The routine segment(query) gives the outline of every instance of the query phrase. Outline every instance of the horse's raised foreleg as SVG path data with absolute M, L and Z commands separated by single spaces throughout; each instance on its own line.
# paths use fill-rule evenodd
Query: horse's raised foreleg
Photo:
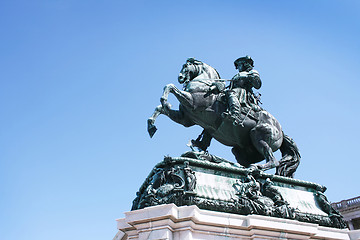
M 150 118 L 149 118 L 147 123 L 148 125 L 148 132 L 151 138 L 156 133 L 157 129 L 155 125 L 155 121 L 157 117 L 161 114 L 163 114 L 168 115 L 170 110 L 171 110 L 171 105 L 167 102 L 168 96 L 171 90 L 169 90 L 173 87 L 176 87 L 172 84 L 169 84 L 164 87 L 164 89 L 163 94 L 160 100 L 161 104 L 155 108 L 154 112 Z
M 167 116 L 172 120 L 186 127 L 189 127 L 194 125 L 195 124 L 192 120 L 185 116 L 182 110 L 173 110 L 167 107 L 169 106 L 167 104 L 165 109 L 162 105 L 160 105 L 155 108 L 154 114 L 153 112 L 152 116 L 148 119 L 148 132 L 151 138 L 153 136 L 157 130 L 155 123 L 156 118 L 161 114 L 163 114 Z
M 156 107 L 154 112 L 148 120 L 148 132 L 150 136 L 150 137 L 154 137 L 153 136 L 157 130 L 156 126 L 155 125 L 155 121 L 158 116 L 162 113 L 162 109 L 163 109 L 162 105 L 160 105 Z
M 193 100 L 192 95 L 188 92 L 179 90 L 174 84 L 167 84 L 164 88 L 163 94 L 161 98 L 160 97 L 160 101 L 165 110 L 167 110 L 171 108 L 171 105 L 167 102 L 168 100 L 168 95 L 171 93 L 173 93 L 175 97 L 179 100 L 180 103 L 186 106 L 191 107 L 193 106 Z
M 168 100 L 168 96 L 171 90 L 171 88 L 176 88 L 174 84 L 168 84 L 164 87 L 163 92 L 163 93 L 160 99 L 161 104 L 164 106 L 164 105 L 167 101 Z
M 166 114 L 169 118 L 177 123 L 182 125 L 186 127 L 189 127 L 195 125 L 195 124 L 191 119 L 186 116 L 182 110 L 182 106 L 180 104 L 180 109 L 178 110 L 167 109 Z
M 161 114 L 163 114 L 167 116 L 174 121 L 186 127 L 194 125 L 193 121 L 184 114 L 181 108 L 178 110 L 171 110 L 171 104 L 167 102 L 169 93 L 173 93 L 178 100 L 182 104 L 190 105 L 192 102 L 192 97 L 190 93 L 177 89 L 174 84 L 169 84 L 164 87 L 163 95 L 160 100 L 161 105 L 157 106 L 153 114 L 148 120 L 148 131 L 151 138 L 157 130 L 155 123 L 156 118 Z

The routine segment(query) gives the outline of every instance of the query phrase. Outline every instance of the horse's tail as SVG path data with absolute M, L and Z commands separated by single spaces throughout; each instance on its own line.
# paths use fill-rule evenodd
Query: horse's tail
M 284 139 L 283 137 L 283 142 L 280 148 L 281 154 L 282 152 L 282 157 L 276 169 L 276 175 L 278 175 L 293 178 L 296 170 L 299 165 L 301 156 L 298 148 L 296 144 L 293 139 L 288 136 L 284 134 L 283 133 Z

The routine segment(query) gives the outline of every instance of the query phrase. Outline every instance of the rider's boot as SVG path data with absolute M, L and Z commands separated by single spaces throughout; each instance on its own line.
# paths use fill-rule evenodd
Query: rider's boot
M 232 121 L 234 126 L 241 125 L 242 121 L 241 115 L 241 111 L 240 104 L 238 105 L 230 105 L 229 109 L 230 111 L 230 118 Z
M 237 95 L 235 91 L 229 91 L 227 96 L 228 98 L 228 104 L 229 112 L 224 115 L 226 115 L 230 118 L 235 126 L 237 125 L 241 125 L 242 121 L 241 116 L 241 108 L 239 100 Z

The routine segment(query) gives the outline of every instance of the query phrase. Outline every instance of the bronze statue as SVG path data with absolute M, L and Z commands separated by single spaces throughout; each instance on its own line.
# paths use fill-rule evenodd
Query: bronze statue
M 265 170 L 277 167 L 281 164 L 282 169 L 277 173 L 283 176 L 292 177 L 295 170 L 300 160 L 300 155 L 296 146 L 292 139 L 284 134 L 279 122 L 269 113 L 258 106 L 257 100 L 252 91 L 252 87 L 260 89 L 261 81 L 256 71 L 252 70 L 253 62 L 249 56 L 236 61 L 235 60 L 239 73 L 233 78 L 231 90 L 225 90 L 225 80 L 221 79 L 219 73 L 213 68 L 205 63 L 191 58 L 186 61 L 182 68 L 178 78 L 179 83 L 183 85 L 183 90 L 178 89 L 174 84 L 169 84 L 165 86 L 163 94 L 160 100 L 161 104 L 155 110 L 153 114 L 148 120 L 148 131 L 151 137 L 154 135 L 157 129 L 154 124 L 156 119 L 160 114 L 164 114 L 174 121 L 186 127 L 196 125 L 200 125 L 204 130 L 201 137 L 208 143 L 203 146 L 204 151 L 210 143 L 209 139 L 214 138 L 226 146 L 232 146 L 232 151 L 238 163 L 245 167 L 251 167 L 255 169 Z M 173 110 L 167 100 L 170 93 L 174 94 L 180 103 L 179 110 Z M 228 111 L 228 106 L 232 106 L 234 110 L 229 109 L 230 115 L 239 114 L 241 120 L 240 124 L 233 124 L 233 118 L 223 117 L 225 112 Z M 236 100 L 231 103 L 236 96 L 236 92 L 243 93 L 248 96 L 243 101 L 239 101 L 239 109 L 236 108 Z M 276 159 L 272 153 L 279 149 L 286 157 L 286 161 Z M 266 164 L 254 164 L 266 159 Z M 202 142 L 200 137 L 197 142 Z M 286 170 L 291 168 L 291 172 Z
M 232 79 L 229 88 L 225 91 L 228 103 L 229 113 L 224 111 L 224 115 L 228 115 L 233 121 L 233 124 L 236 125 L 242 124 L 241 113 L 241 107 L 245 107 L 248 112 L 253 111 L 257 112 L 261 110 L 258 102 L 258 98 L 253 94 L 252 88 L 259 89 L 262 84 L 259 73 L 255 70 L 253 70 L 254 65 L 254 61 L 248 56 L 236 59 L 234 63 L 235 67 L 239 72 Z

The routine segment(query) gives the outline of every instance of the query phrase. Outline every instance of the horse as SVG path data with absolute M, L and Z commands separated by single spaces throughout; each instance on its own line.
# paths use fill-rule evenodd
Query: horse
M 156 118 L 161 114 L 168 116 L 170 119 L 186 127 L 197 125 L 201 126 L 205 130 L 202 132 L 209 135 L 224 145 L 232 147 L 232 151 L 238 163 L 243 166 L 252 170 L 260 170 L 264 171 L 269 169 L 276 168 L 276 175 L 288 177 L 293 177 L 300 161 L 300 153 L 293 139 L 283 133 L 280 123 L 268 112 L 261 108 L 254 118 L 249 112 L 241 111 L 242 121 L 240 125 L 234 125 L 231 119 L 224 117 L 223 113 L 227 111 L 228 106 L 224 96 L 225 81 L 221 79 L 219 74 L 212 66 L 190 57 L 182 67 L 178 77 L 178 82 L 183 85 L 183 90 L 179 90 L 174 84 L 169 84 L 165 86 L 160 100 L 161 105 L 157 106 L 153 114 L 148 120 L 148 130 L 150 137 L 153 137 L 157 129 L 155 125 Z M 174 95 L 180 103 L 178 110 L 172 109 L 168 99 L 170 92 Z M 282 157 L 279 162 L 272 153 L 280 149 Z M 221 90 L 217 92 L 213 91 L 215 84 Z M 264 159 L 267 161 L 263 164 L 260 164 Z

